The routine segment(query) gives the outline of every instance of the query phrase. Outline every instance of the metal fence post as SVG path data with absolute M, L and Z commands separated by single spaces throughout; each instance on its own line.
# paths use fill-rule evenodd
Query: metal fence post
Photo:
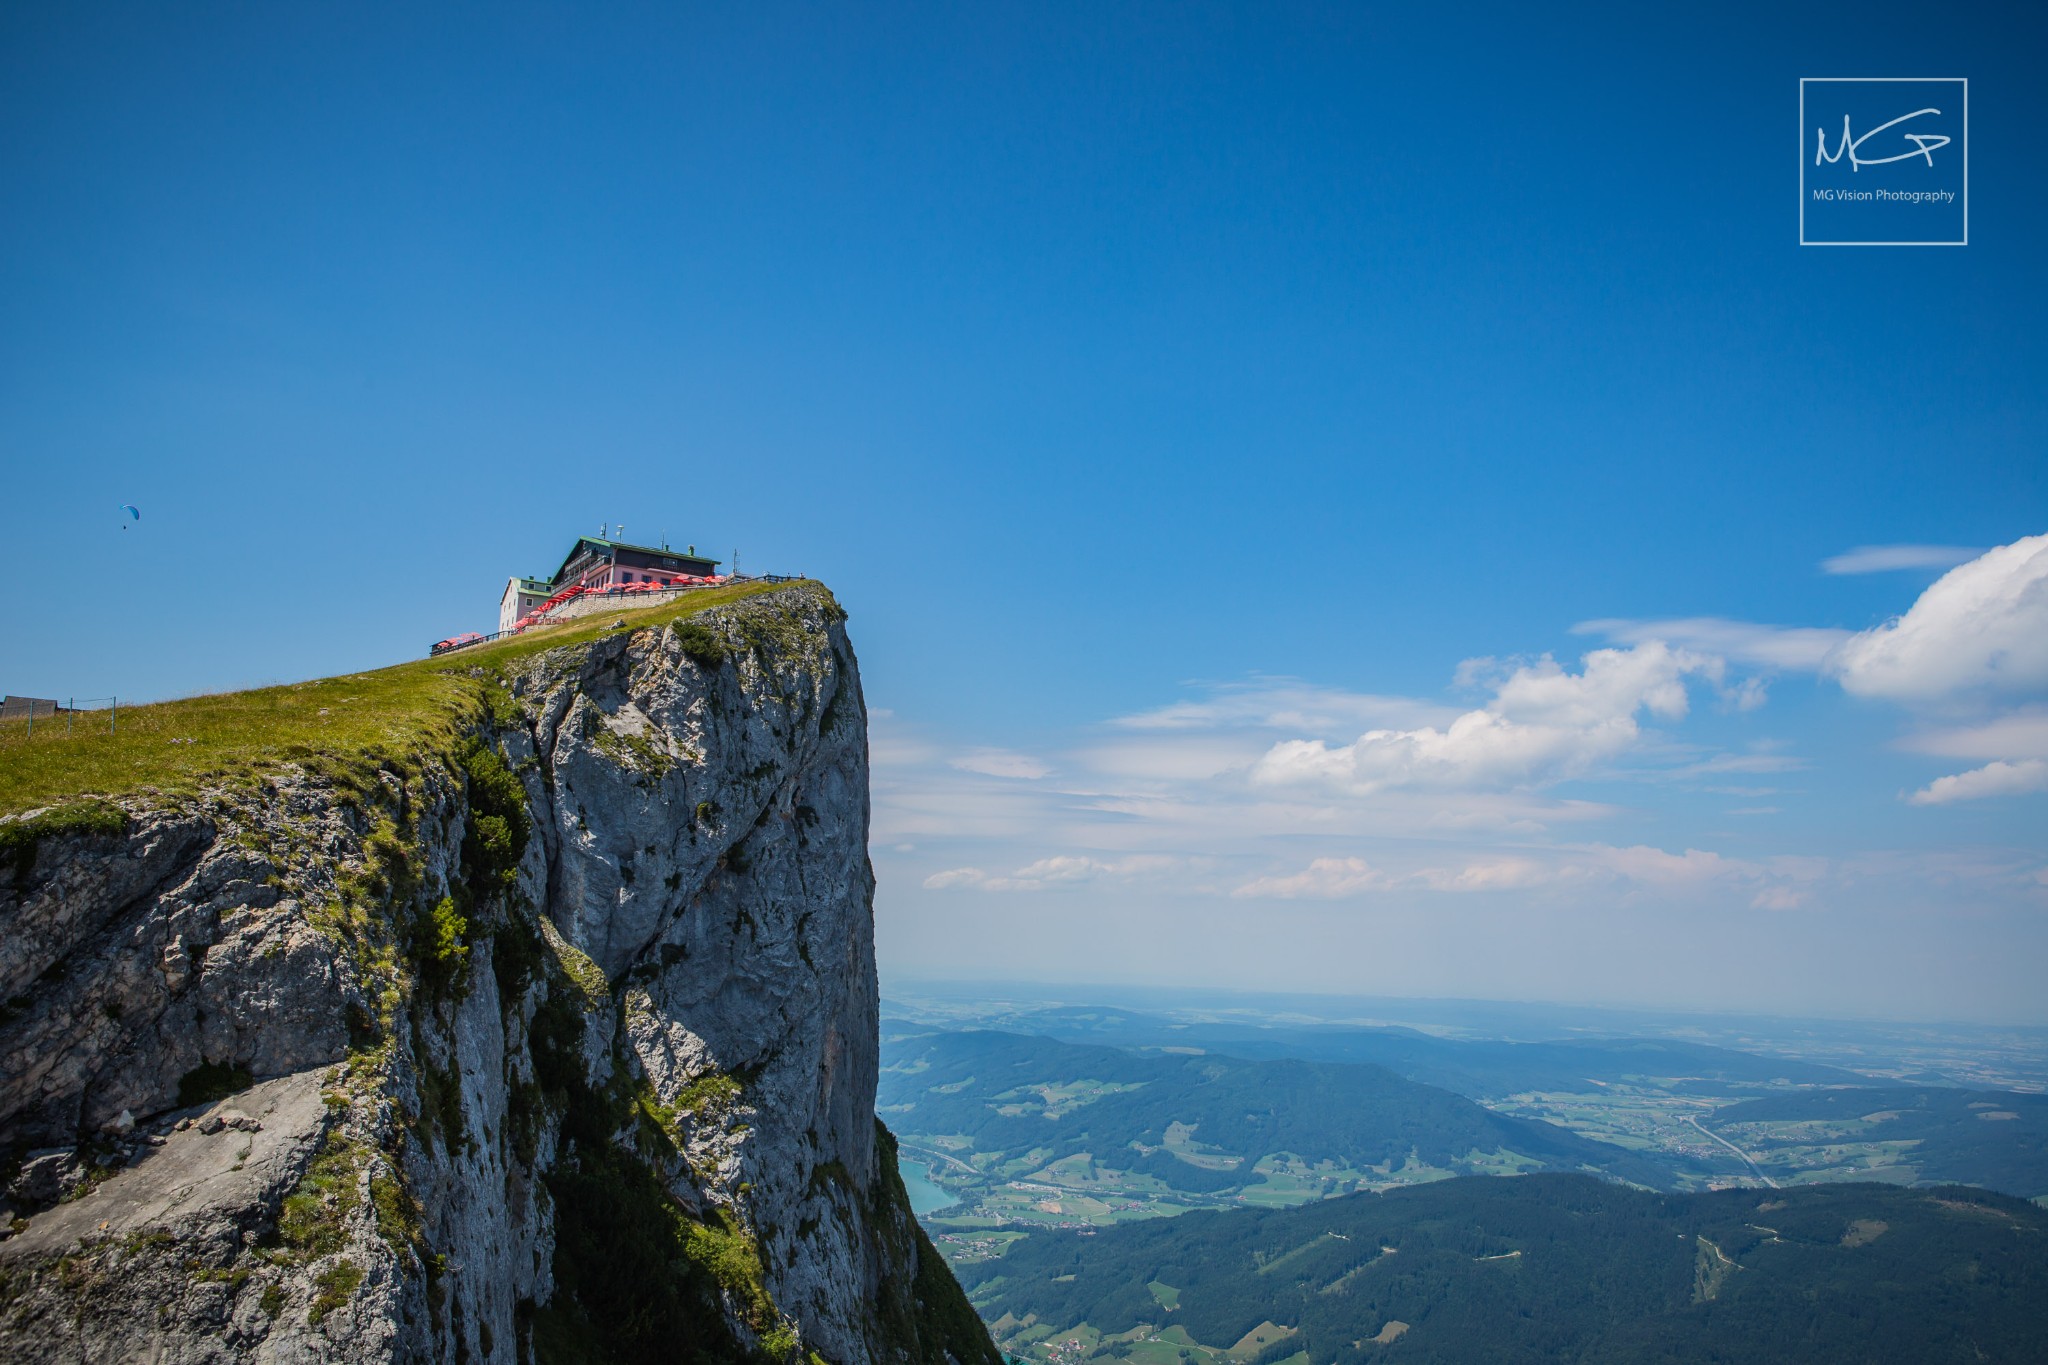
M 117 732 L 117 722 L 118 702 L 117 697 L 110 697 L 110 735 Z

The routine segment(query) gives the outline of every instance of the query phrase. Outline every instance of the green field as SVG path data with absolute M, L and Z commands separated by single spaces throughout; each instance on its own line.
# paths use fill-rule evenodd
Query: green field
M 1871 1180 L 1906 1185 L 1953 1181 L 1979 1184 L 2030 1199 L 2048 1187 L 2048 1168 L 2039 1156 L 2048 1110 L 2039 1096 L 1917 1087 L 1912 1089 L 1780 1087 L 1763 1094 L 1686 1094 L 1676 1081 L 1654 1086 L 1613 1085 L 1587 1092 L 1529 1092 L 1494 1102 L 1496 1110 L 1557 1123 L 1606 1143 L 1672 1155 L 1676 1186 L 1688 1190 L 1772 1182 L 1781 1185 Z M 1746 1163 L 1715 1136 L 1748 1156 Z

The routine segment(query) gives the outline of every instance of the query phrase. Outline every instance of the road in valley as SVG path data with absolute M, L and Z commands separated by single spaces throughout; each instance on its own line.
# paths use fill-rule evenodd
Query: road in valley
M 1778 1183 L 1763 1173 L 1757 1164 L 1749 1154 L 1724 1138 L 1701 1125 L 1696 1118 L 1688 1115 L 1684 1119 L 1705 1136 L 1726 1148 L 1740 1158 L 1753 1174 L 1767 1186 L 1773 1189 L 1779 1188 Z

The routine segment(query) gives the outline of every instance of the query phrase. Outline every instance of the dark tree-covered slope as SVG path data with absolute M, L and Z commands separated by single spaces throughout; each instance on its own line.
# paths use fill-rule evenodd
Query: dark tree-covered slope
M 1093 1007 L 1061 1007 L 1029 1012 L 1009 1027 L 1070 1042 L 1132 1047 L 1184 1046 L 1253 1059 L 1281 1058 L 1380 1065 L 1411 1079 L 1480 1099 L 1536 1090 L 1585 1090 L 1590 1084 L 1661 1078 L 1684 1078 L 1697 1093 L 1704 1083 L 1739 1088 L 1788 1083 L 1804 1085 L 1872 1085 L 1877 1081 L 1840 1068 L 1686 1041 L 1646 1038 L 1576 1039 L 1536 1042 L 1448 1039 L 1404 1027 L 1280 1026 L 1245 1023 L 1180 1023 L 1139 1012 Z
M 1786 1146 L 1809 1146 L 1837 1139 L 1911 1143 L 1911 1159 L 1924 1180 L 1978 1184 L 2027 1198 L 2048 1193 L 2048 1096 L 1934 1087 L 1889 1087 L 1880 1089 L 1810 1091 L 1761 1098 L 1718 1110 L 1708 1124 L 1753 1151 Z
M 1194 1214 L 1082 1236 L 1045 1232 L 1016 1243 L 1004 1256 L 960 1269 L 971 1296 L 1014 1351 L 1045 1340 L 1082 1342 L 1073 1359 L 1239 1361 L 1251 1365 L 1362 1365 L 1366 1362 L 1861 1362 L 2034 1361 L 2048 1358 L 2048 1212 L 2021 1201 L 1958 1186 L 1919 1191 L 1871 1184 L 1666 1196 L 1562 1174 L 1509 1180 L 1462 1179 L 1279 1210 Z
M 1377 1066 L 1136 1053 L 990 1031 L 888 1037 L 877 1101 L 899 1132 L 969 1136 L 979 1152 L 1042 1152 L 1041 1163 L 1087 1151 L 1098 1164 L 1155 1175 L 1177 1189 L 1206 1193 L 1258 1182 L 1252 1166 L 1274 1152 L 1359 1169 L 1416 1161 L 1456 1170 L 1478 1153 L 1512 1152 L 1550 1169 L 1593 1170 L 1651 1186 L 1668 1184 L 1669 1168 L 1645 1156 L 1579 1136 L 1557 1125 L 1499 1115 L 1461 1096 L 1413 1082 Z M 1099 1085 L 1075 1095 L 1082 1081 Z

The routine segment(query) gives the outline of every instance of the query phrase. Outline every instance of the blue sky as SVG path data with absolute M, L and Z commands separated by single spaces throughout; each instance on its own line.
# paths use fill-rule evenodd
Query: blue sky
M 2048 799 L 2034 785 L 2048 688 L 2024 647 L 2048 629 L 2031 569 L 1981 560 L 1907 638 L 1881 633 L 1960 556 L 2048 533 L 2041 21 L 2004 6 L 1939 17 L 1891 6 L 1459 11 L 1299 5 L 614 7 L 13 7 L 0 16 L 1 523 L 15 584 L 0 681 L 11 692 L 159 697 L 361 668 L 490 621 L 505 573 L 543 570 L 600 521 L 829 581 L 849 607 L 876 720 L 878 920 L 885 973 L 1023 975 L 2042 1021 Z M 1863 73 L 1970 78 L 1971 245 L 1955 250 L 1797 247 L 1797 79 Z M 1516 764 L 1386 767 L 1466 714 L 1552 729 Z M 1961 547 L 1910 567 L 1832 574 L 1822 564 L 1861 546 Z M 1934 680 L 1912 670 L 1990 640 L 1981 675 Z M 1617 649 L 1597 709 L 1583 656 Z

